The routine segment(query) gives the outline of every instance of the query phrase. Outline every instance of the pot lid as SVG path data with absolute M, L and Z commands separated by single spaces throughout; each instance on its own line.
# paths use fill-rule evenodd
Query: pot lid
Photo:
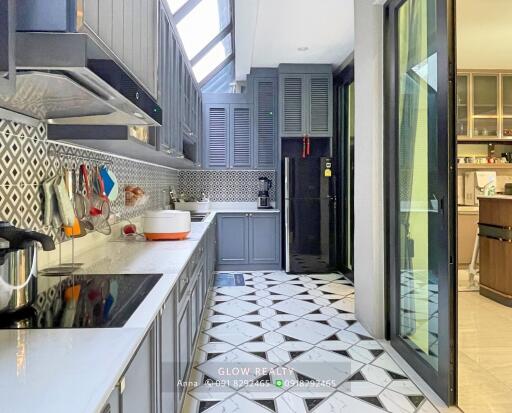
M 187 216 L 190 217 L 190 212 L 188 211 L 172 210 L 147 210 L 149 211 L 145 211 L 144 216 L 146 218 L 169 218 L 176 217 L 178 216 L 183 217 Z

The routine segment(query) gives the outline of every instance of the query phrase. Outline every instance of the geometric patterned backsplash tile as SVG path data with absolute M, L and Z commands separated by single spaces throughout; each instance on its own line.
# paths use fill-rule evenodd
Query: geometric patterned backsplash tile
M 258 177 L 266 177 L 272 180 L 272 188 L 270 192 L 271 201 L 275 201 L 276 187 L 276 171 L 246 170 L 242 171 L 238 170 L 201 171 L 195 170 L 181 170 L 179 173 L 179 194 L 183 193 L 188 197 L 199 199 L 203 192 L 208 196 L 212 202 L 250 202 L 256 200 L 258 192 Z
M 99 153 L 79 147 L 64 145 L 47 140 L 46 125 L 42 122 L 37 128 L 0 119 L 0 220 L 8 221 L 22 228 L 38 230 L 51 235 L 57 240 L 58 229 L 43 227 L 43 199 L 41 183 L 49 177 L 54 176 L 64 166 L 75 170 L 84 162 L 89 168 L 98 163 L 109 161 L 113 164 L 109 166 L 118 179 L 120 186 L 120 196 L 111 206 L 112 212 L 124 219 L 140 216 L 146 209 L 160 209 L 164 201 L 164 191 L 168 192 L 169 188 L 178 186 L 178 171 L 173 169 L 134 160 L 117 157 L 106 153 Z M 128 184 L 140 186 L 150 198 L 145 205 L 137 207 L 125 207 L 123 187 Z M 82 157 L 100 158 L 101 162 L 89 161 Z M 56 151 L 59 156 L 51 156 Z

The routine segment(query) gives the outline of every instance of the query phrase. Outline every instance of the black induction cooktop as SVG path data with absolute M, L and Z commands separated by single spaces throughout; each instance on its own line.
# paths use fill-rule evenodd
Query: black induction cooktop
M 45 329 L 68 328 L 109 328 L 122 327 L 142 302 L 161 277 L 159 274 L 149 275 L 78 275 L 62 277 L 48 276 L 37 276 L 37 295 L 34 304 L 13 313 L 0 313 L 0 329 Z

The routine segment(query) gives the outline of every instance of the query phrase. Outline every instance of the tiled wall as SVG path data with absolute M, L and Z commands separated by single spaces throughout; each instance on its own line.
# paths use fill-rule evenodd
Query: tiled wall
M 111 170 L 115 173 L 121 188 L 128 184 L 140 186 L 150 198 L 144 206 L 126 208 L 122 189 L 119 197 L 112 205 L 112 211 L 122 218 L 131 218 L 141 215 L 144 210 L 161 208 L 163 201 L 163 191 L 178 186 L 178 171 L 168 168 L 106 154 L 101 154 L 82 148 L 60 145 L 46 140 L 46 129 L 44 124 L 40 124 L 37 128 L 6 121 L 0 119 L 0 220 L 6 220 L 20 227 L 38 230 L 55 236 L 58 231 L 52 228 L 44 228 L 42 220 L 43 210 L 41 183 L 48 177 L 54 176 L 64 166 L 76 169 L 83 162 L 89 166 L 97 163 L 83 158 L 89 156 L 112 162 Z M 59 156 L 51 156 L 57 146 Z
M 212 202 L 250 202 L 256 200 L 258 192 L 258 177 L 266 177 L 272 180 L 273 184 L 270 195 L 273 202 L 275 200 L 276 188 L 276 175 L 275 171 L 261 171 L 255 170 L 247 171 L 228 170 L 224 171 L 179 171 L 179 193 L 184 193 L 190 197 L 200 198 L 203 191 L 207 194 Z

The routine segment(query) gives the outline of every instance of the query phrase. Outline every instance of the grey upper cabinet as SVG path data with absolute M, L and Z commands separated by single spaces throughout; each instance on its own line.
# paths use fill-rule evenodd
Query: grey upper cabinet
M 231 119 L 230 124 L 230 166 L 234 168 L 250 168 L 252 165 L 253 156 L 252 147 L 253 143 L 252 134 L 253 133 L 252 128 L 253 123 L 252 116 L 252 105 L 245 104 L 237 104 L 235 105 L 231 105 L 230 112 Z
M 313 74 L 307 73 L 281 73 L 279 79 L 280 137 L 331 137 L 333 120 L 332 73 L 317 73 Z
M 255 117 L 254 128 L 255 132 L 254 147 L 254 156 L 255 160 L 254 165 L 257 169 L 274 169 L 276 161 L 277 135 L 277 99 L 278 95 L 277 86 L 277 78 L 256 78 L 254 81 L 254 97 Z
M 229 153 L 228 149 L 229 135 L 229 105 L 206 105 L 205 109 L 206 115 L 205 122 L 205 167 L 212 169 L 226 169 L 229 165 Z
M 306 75 L 294 74 L 292 75 L 281 75 L 279 81 L 280 93 L 279 91 L 280 103 L 280 135 L 283 137 L 295 137 L 305 135 L 307 130 L 305 112 L 306 114 Z
M 4 96 L 8 96 L 15 93 L 16 85 L 15 45 L 16 17 L 15 12 L 16 0 L 5 0 L 0 2 L 0 94 Z
M 325 137 L 332 136 L 332 125 L 333 121 L 332 116 L 333 111 L 332 106 L 333 106 L 332 91 L 333 87 L 332 82 L 332 75 L 318 74 L 316 75 L 309 75 L 307 78 L 307 86 L 308 106 L 307 110 L 308 118 L 308 135 L 312 137 Z
M 230 264 L 243 265 L 249 263 L 249 257 L 248 214 L 223 214 L 218 217 L 217 227 L 218 247 L 218 264 Z
M 132 0 L 128 1 L 116 0 L 83 0 L 83 29 L 92 33 L 100 42 L 107 49 L 112 53 L 153 96 L 157 97 L 157 63 L 158 11 L 158 0 Z

